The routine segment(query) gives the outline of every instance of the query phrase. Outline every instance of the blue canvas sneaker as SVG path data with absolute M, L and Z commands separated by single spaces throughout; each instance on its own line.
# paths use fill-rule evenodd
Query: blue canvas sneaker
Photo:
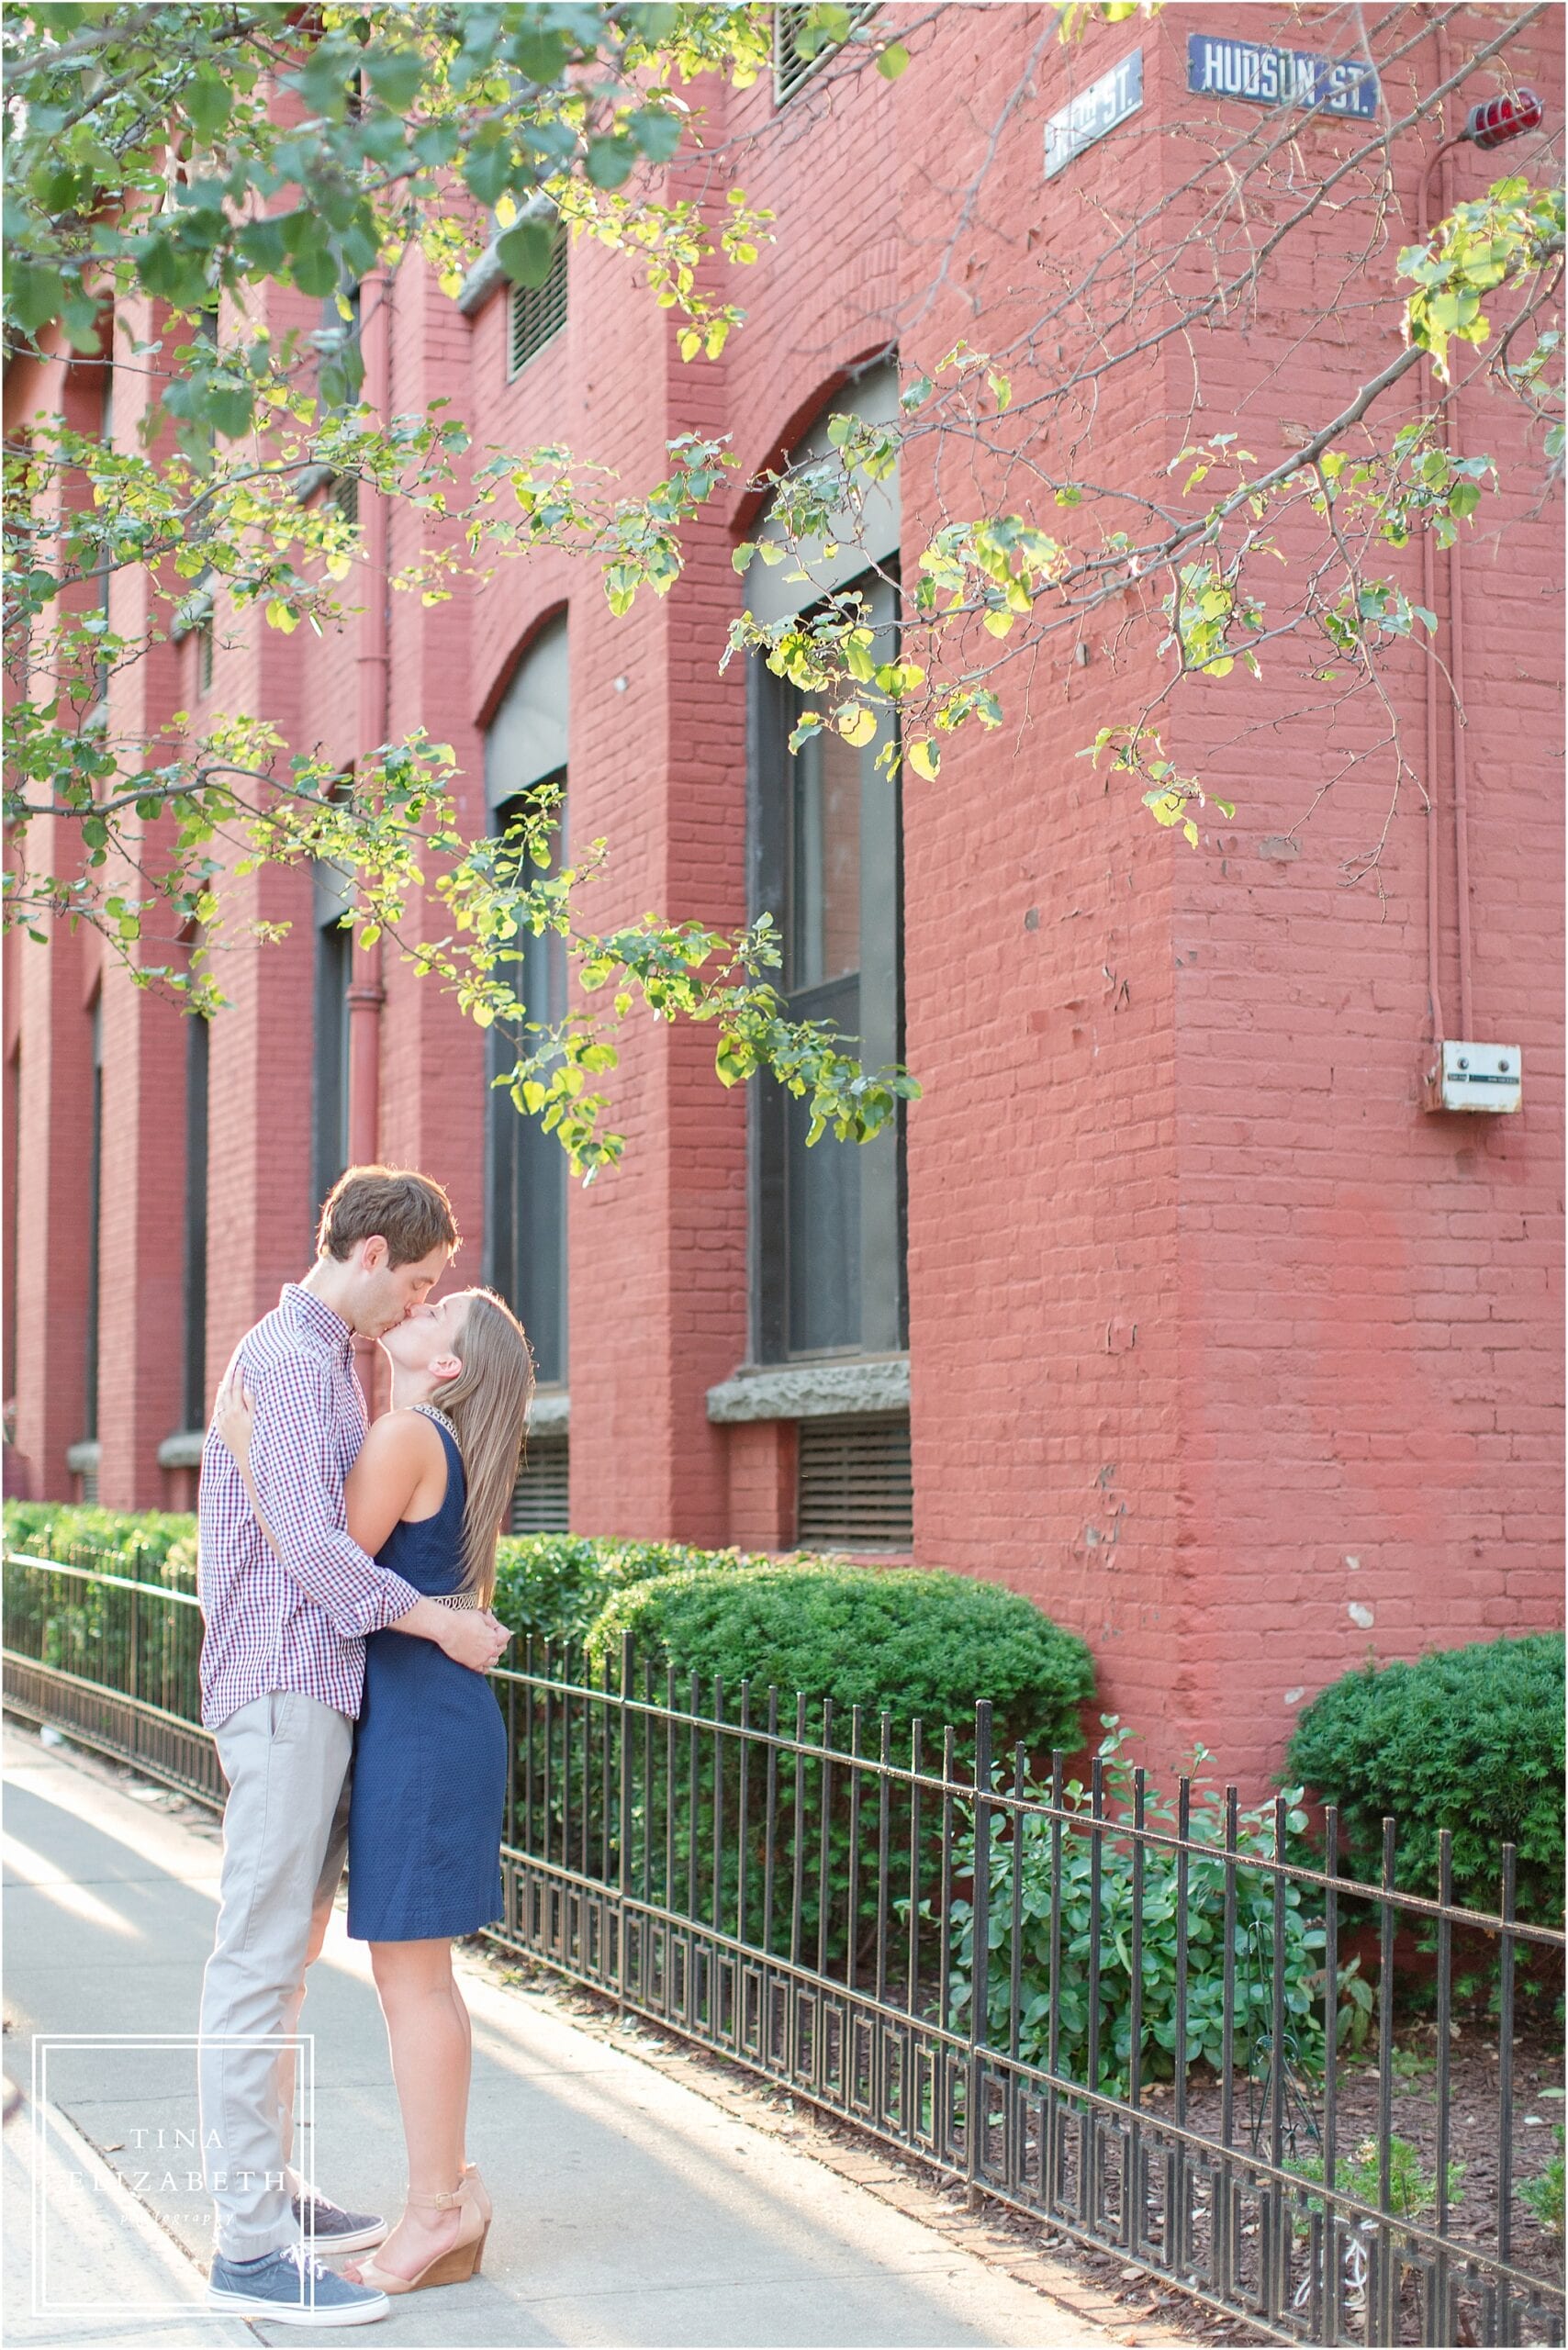
M 378 2214 L 347 2211 L 325 2197 L 296 2194 L 292 2199 L 294 2215 L 308 2247 L 329 2256 L 371 2249 L 383 2242 L 388 2232 L 385 2219 Z
M 252 2264 L 238 2264 L 215 2254 L 209 2276 L 206 2305 L 250 2319 L 320 2327 L 345 2326 L 375 2322 L 389 2313 L 390 2302 L 382 2291 L 350 2282 L 308 2255 L 301 2245 L 289 2245 Z

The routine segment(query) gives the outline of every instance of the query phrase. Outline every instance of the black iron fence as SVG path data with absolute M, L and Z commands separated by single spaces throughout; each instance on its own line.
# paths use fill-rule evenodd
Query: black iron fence
M 203 1623 L 195 1592 L 117 1573 L 105 1555 L 84 1548 L 65 1561 L 46 1561 L 7 1552 L 5 1564 L 5 1703 L 6 1709 L 37 1722 L 51 1724 L 164 1782 L 220 1807 L 226 1787 L 212 1740 L 201 1728 L 198 1669 Z
M 1081 1784 L 1057 1754 L 1037 1781 L 1023 1751 L 993 1755 L 989 1707 L 961 1727 L 909 1727 L 793 1695 L 656 1678 L 629 1652 L 596 1660 L 528 1642 L 519 1665 L 493 1676 L 512 1755 L 503 1850 L 505 1912 L 491 1939 L 603 1992 L 1020 2211 L 1181 2287 L 1278 2340 L 1320 2344 L 1557 2344 L 1562 2342 L 1561 2108 L 1551 2019 L 1561 2013 L 1562 1933 L 1515 1913 L 1513 1849 L 1500 1845 L 1495 1911 L 1456 1906 L 1446 1837 L 1433 1894 L 1400 1889 L 1397 1831 L 1389 1821 L 1379 1883 L 1343 1874 L 1333 1814 L 1312 1846 L 1284 1799 L 1247 1811 L 1234 1793 L 1183 1780 L 1169 1803 L 1112 1747 Z M 222 1785 L 196 1718 L 196 1618 L 188 1595 L 84 1568 L 6 1560 L 6 1703 L 213 1801 Z

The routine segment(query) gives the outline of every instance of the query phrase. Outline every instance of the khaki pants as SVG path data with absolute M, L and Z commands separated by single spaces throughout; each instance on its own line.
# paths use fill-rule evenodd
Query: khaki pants
M 207 2190 L 214 2199 L 216 2246 L 228 2258 L 248 2259 L 299 2240 L 289 2179 L 295 2051 L 272 2044 L 297 2031 L 308 1961 L 319 1944 L 342 1874 L 346 1849 L 353 1722 L 304 1692 L 273 1692 L 240 1708 L 217 1729 L 215 1741 L 230 1788 L 224 1814 L 220 1903 L 214 1950 L 203 1974 L 198 2063 L 202 2143 Z

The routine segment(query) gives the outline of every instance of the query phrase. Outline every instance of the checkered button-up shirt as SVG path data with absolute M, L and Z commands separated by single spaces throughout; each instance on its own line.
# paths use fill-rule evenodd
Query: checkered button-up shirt
M 364 1689 L 364 1636 L 405 1615 L 421 1595 L 371 1559 L 348 1535 L 343 1484 L 367 1431 L 347 1325 L 308 1289 L 293 1283 L 285 1286 L 278 1305 L 241 1341 L 234 1361 L 256 1410 L 250 1463 L 261 1505 L 283 1554 L 279 1559 L 263 1533 L 235 1460 L 214 1429 L 207 1435 L 200 1478 L 198 1589 L 205 1622 L 201 1671 L 203 1724 L 215 1727 L 245 1704 L 271 1691 L 299 1690 L 355 1718 Z

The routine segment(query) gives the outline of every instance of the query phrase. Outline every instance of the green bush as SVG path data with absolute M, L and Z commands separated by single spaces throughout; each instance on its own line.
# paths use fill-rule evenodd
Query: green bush
M 1011 2045 L 1014 1869 L 1019 1869 L 1019 2053 L 1027 2063 L 1047 2064 L 1051 2038 L 1053 1900 L 1059 1909 L 1060 1979 L 1056 1987 L 1058 2072 L 1107 2094 L 1126 2095 L 1130 2080 L 1134 1839 L 1118 1830 L 1134 1816 L 1134 1777 L 1121 1752 L 1128 1733 L 1108 1716 L 1104 1740 L 1106 1825 L 1094 1832 L 1090 1789 L 1075 1779 L 1063 1791 L 1067 1820 L 1058 1835 L 1051 1818 L 1026 1811 L 1016 1840 L 991 1816 L 986 2020 L 992 2046 Z M 1188 1854 L 1185 1917 L 1188 1953 L 1184 2051 L 1177 2047 L 1178 1861 L 1175 1852 L 1146 1842 L 1142 1860 L 1142 2077 L 1170 2078 L 1179 2061 L 1223 2065 L 1225 2009 L 1226 1808 L 1221 1792 L 1199 1775 L 1193 1788 L 1188 1837 L 1207 1851 Z M 1272 2028 L 1274 1876 L 1245 1862 L 1275 1858 L 1273 1805 L 1241 1811 L 1237 1840 L 1234 2017 L 1236 2063 L 1241 2070 L 1266 2058 Z M 1316 2066 L 1324 2048 L 1325 1930 L 1294 1883 L 1283 1894 L 1282 1983 L 1288 2054 L 1298 2065 Z M 969 1900 L 953 1903 L 955 1928 L 950 2024 L 967 2031 L 972 1992 L 974 1919 Z M 1353 2042 L 1361 2009 L 1353 1961 L 1337 1986 L 1338 2037 Z M 1156 1836 L 1176 1832 L 1176 1807 L 1146 1786 L 1145 1824 Z M 975 1874 L 976 1841 L 971 1816 L 955 1853 L 955 1872 L 965 1880 Z M 1098 1860 L 1100 1973 L 1097 2003 L 1092 2007 L 1090 1963 L 1094 1942 L 1093 1879 Z M 1089 2026 L 1098 2012 L 1098 2077 L 1089 2079 Z M 1298 1831 L 1306 1815 L 1292 1809 L 1287 1824 Z M 1027 1792 L 1048 1802 L 1048 1785 Z
M 1287 1774 L 1340 1810 L 1349 1864 L 1356 1876 L 1376 1882 L 1382 1864 L 1383 1818 L 1392 1815 L 1399 1823 L 1396 1881 L 1402 1890 L 1430 1896 L 1438 1890 L 1438 1831 L 1452 1830 L 1454 1897 L 1464 1906 L 1494 1911 L 1499 1899 L 1502 1842 L 1511 1840 L 1518 1847 L 1518 1906 L 1521 1918 L 1559 1923 L 1563 1901 L 1564 1643 L 1562 1637 L 1542 1634 L 1431 1652 L 1416 1662 L 1358 1670 L 1325 1689 L 1302 1715 L 1288 1752 Z
M 615 1683 L 625 1633 L 660 1702 L 670 1674 L 680 1707 L 697 1681 L 697 1713 L 711 1714 L 715 1679 L 722 1682 L 722 1718 L 739 1722 L 742 1682 L 749 1683 L 750 1723 L 765 1727 L 769 1685 L 779 1691 L 779 1729 L 793 1734 L 798 1696 L 805 1699 L 807 1742 L 822 1739 L 823 1699 L 834 1706 L 833 1748 L 849 1747 L 854 1706 L 862 1707 L 862 1752 L 876 1756 L 885 1711 L 894 1763 L 908 1768 L 913 1720 L 923 1722 L 922 1770 L 940 1769 L 944 1725 L 955 1725 L 958 1772 L 972 1768 L 974 1702 L 991 1699 L 999 1749 L 1019 1738 L 1034 1750 L 1080 1743 L 1079 1708 L 1093 1695 L 1089 1651 L 1014 1592 L 946 1572 L 867 1569 L 817 1560 L 687 1572 L 629 1584 L 609 1601 L 588 1635 L 588 1665 Z M 640 1891 L 785 1957 L 811 1957 L 836 1971 L 855 1955 L 868 1962 L 879 1915 L 876 1851 L 885 1841 L 892 1903 L 914 1883 L 928 1897 L 942 1884 L 942 1800 L 925 1790 L 916 1809 L 905 1783 L 878 1784 L 812 1751 L 783 1755 L 774 1774 L 762 1743 L 748 1746 L 749 1808 L 741 1821 L 738 1744 L 700 1728 L 646 1738 L 632 1721 L 629 1870 Z M 770 1807 L 773 1866 L 763 1829 Z
M 4 1531 L 6 1549 L 66 1563 L 95 1564 L 137 1580 L 171 1583 L 182 1588 L 195 1588 L 196 1560 L 196 1520 L 189 1514 L 118 1511 L 98 1505 L 6 1501 L 4 1507 Z
M 745 1570 L 704 1568 L 630 1583 L 609 1600 L 588 1634 L 589 1657 L 611 1663 L 627 1631 L 639 1656 L 685 1680 L 694 1672 L 706 1689 L 720 1676 L 732 1695 L 745 1678 L 756 1693 L 775 1684 L 784 1697 L 831 1698 L 846 1737 L 850 1707 L 859 1704 L 873 1738 L 879 1712 L 890 1715 L 896 1760 L 907 1760 L 909 1724 L 918 1717 L 926 1728 L 926 1757 L 939 1753 L 942 1726 L 971 1724 L 976 1699 L 991 1700 L 998 1752 L 1020 1739 L 1032 1752 L 1081 1743 L 1080 1708 L 1093 1698 L 1093 1666 L 1084 1642 L 1055 1626 L 1026 1598 L 1001 1585 L 940 1571 L 866 1569 L 829 1561 L 765 1562 Z
M 503 1537 L 498 1545 L 495 1611 L 517 1636 L 581 1644 L 607 1604 L 622 1590 L 638 1583 L 699 1569 L 728 1572 L 769 1563 L 767 1559 L 734 1550 L 709 1551 L 673 1542 L 644 1542 L 548 1533 L 523 1537 Z
M 644 1580 L 700 1569 L 728 1570 L 771 1562 L 734 1550 L 711 1551 L 679 1544 L 544 1534 L 502 1539 L 498 1548 L 497 1612 L 518 1636 L 579 1645 L 609 1600 L 622 1589 Z M 155 1512 L 129 1513 L 93 1505 L 7 1501 L 5 1505 L 5 1535 L 7 1548 L 71 1563 L 96 1563 L 136 1579 L 171 1582 L 195 1588 L 197 1526 L 193 1516 Z

